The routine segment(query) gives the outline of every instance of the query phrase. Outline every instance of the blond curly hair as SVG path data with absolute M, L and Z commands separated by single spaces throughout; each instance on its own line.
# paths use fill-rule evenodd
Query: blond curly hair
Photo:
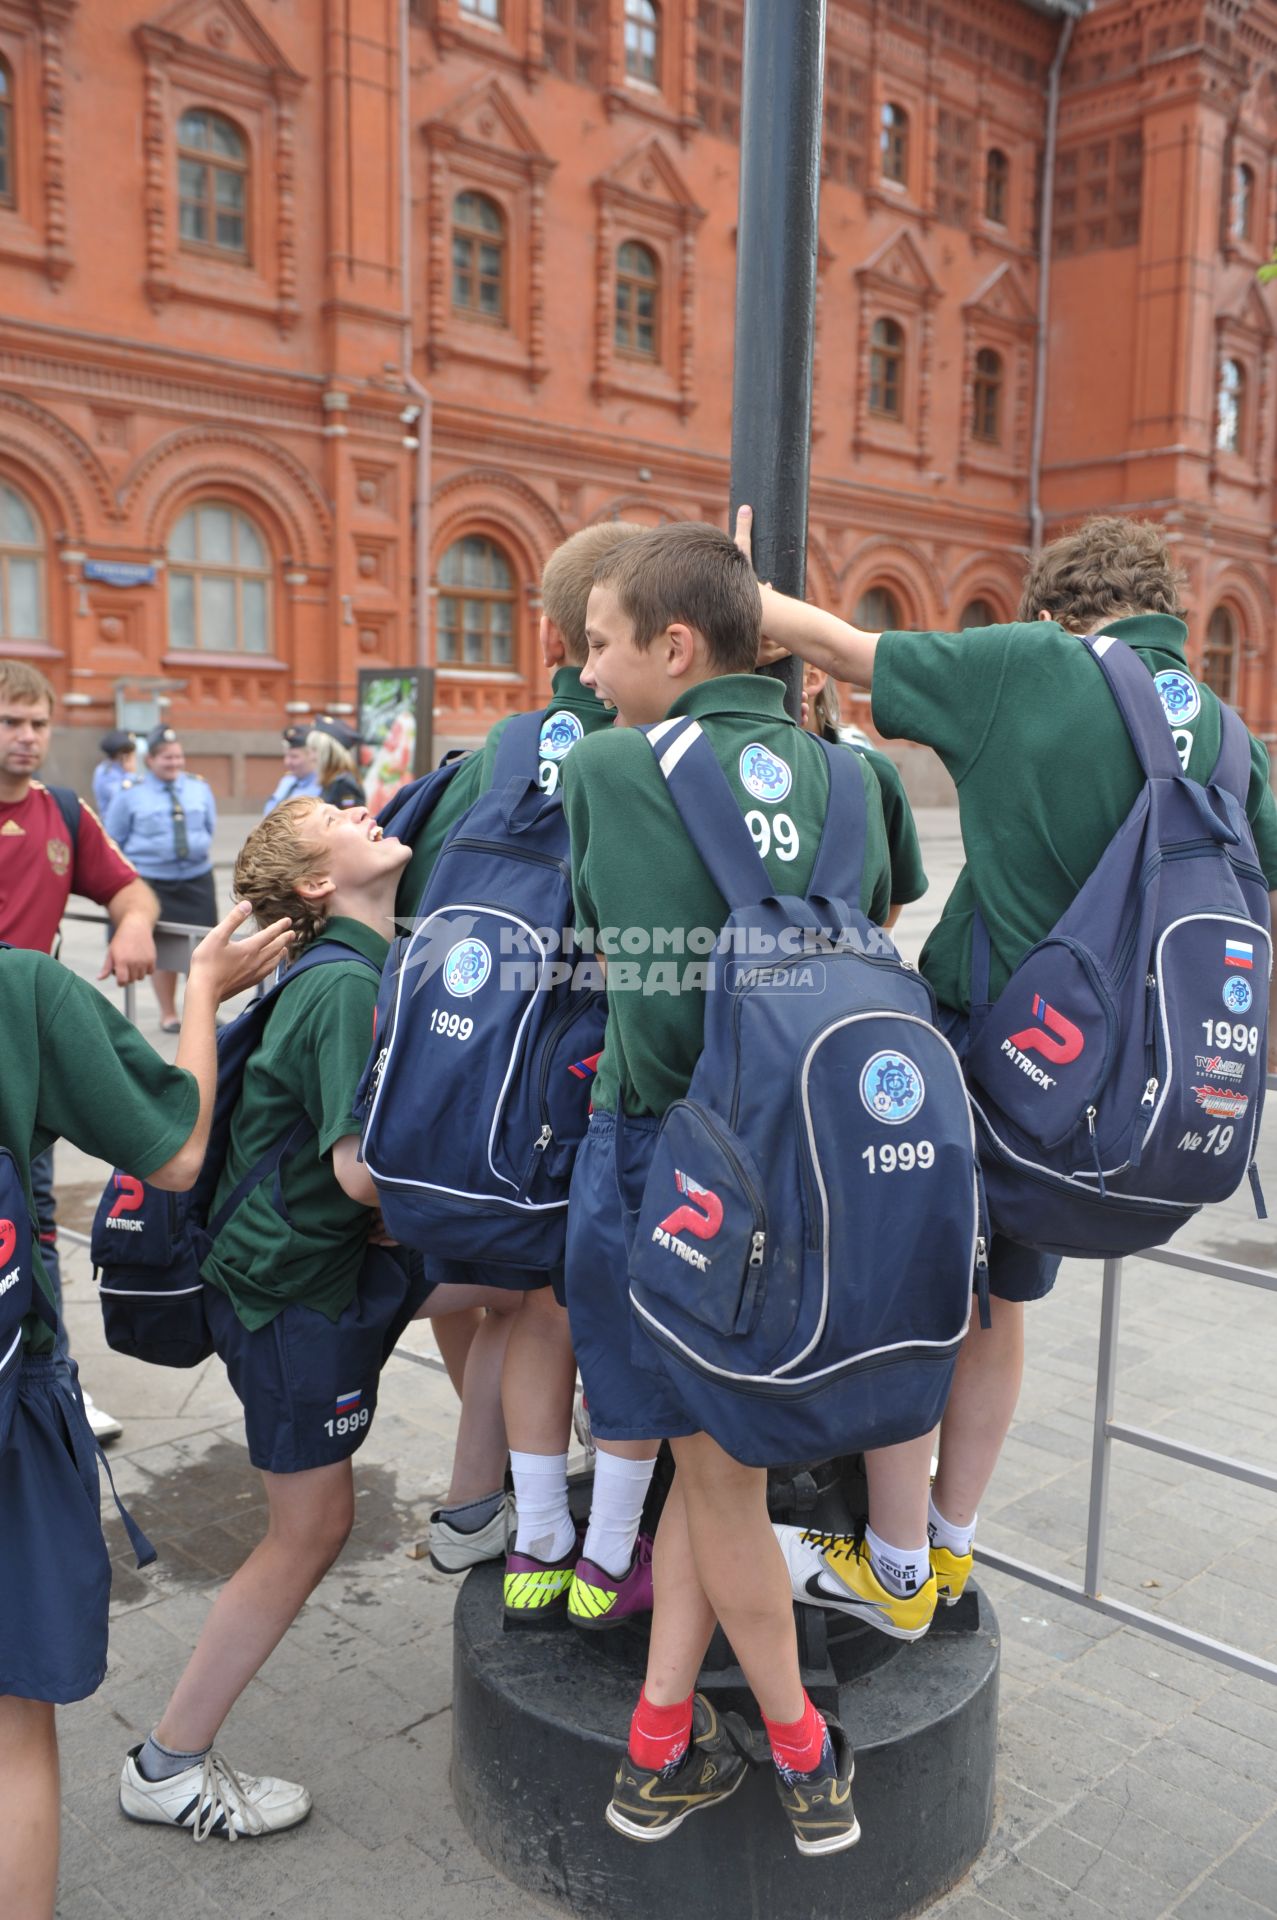
M 234 896 L 251 904 L 256 922 L 262 929 L 287 916 L 298 935 L 289 955 L 292 960 L 321 933 L 329 912 L 325 903 L 308 900 L 298 892 L 298 882 L 324 872 L 323 849 L 305 835 L 305 826 L 318 812 L 323 802 L 311 796 L 285 801 L 254 828 L 239 851 L 233 875 Z

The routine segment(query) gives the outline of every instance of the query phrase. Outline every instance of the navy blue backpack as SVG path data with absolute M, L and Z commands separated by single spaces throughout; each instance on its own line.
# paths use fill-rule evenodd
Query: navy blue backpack
M 1126 820 L 1061 920 L 1020 963 L 990 1008 L 988 932 L 978 914 L 973 938 L 972 1009 L 966 1067 L 978 1128 L 991 1219 L 1011 1239 L 1048 1252 L 1098 1258 L 1134 1253 L 1161 1244 L 1206 1203 L 1226 1199 L 1250 1170 L 1258 1210 L 1263 1210 L 1253 1163 L 1265 1086 L 1271 944 L 1268 893 L 1245 810 L 1252 762 L 1248 736 L 1236 713 L 1221 705 L 1221 748 L 1210 782 L 1203 787 L 1183 772 L 1155 681 L 1136 654 L 1116 638 L 1084 638 L 1119 708 L 1146 780 Z
M 248 1170 L 216 1212 L 209 1214 L 228 1151 L 232 1117 L 239 1099 L 246 1065 L 260 1043 L 275 999 L 300 975 L 317 966 L 353 959 L 376 972 L 375 963 L 340 942 L 326 942 L 312 948 L 219 1033 L 217 1043 L 218 1077 L 214 1114 L 204 1161 L 195 1185 L 184 1194 L 158 1189 L 119 1169 L 112 1174 L 97 1208 L 91 1234 L 91 1253 L 98 1282 L 107 1343 L 113 1350 L 156 1364 L 177 1367 L 197 1366 L 214 1351 L 199 1270 L 221 1229 L 253 1190 L 273 1177 L 275 1211 L 288 1218 L 282 1190 L 282 1166 L 315 1133 L 313 1123 L 304 1116 Z
M 647 732 L 688 835 L 731 911 L 708 973 L 704 1045 L 687 1096 L 667 1110 L 655 1146 L 632 1241 L 630 1301 L 690 1414 L 736 1459 L 758 1467 L 823 1458 L 912 1439 L 938 1424 L 971 1311 L 973 1275 L 987 1280 L 974 1130 L 957 1055 L 935 1027 L 931 988 L 857 908 L 866 828 L 864 782 L 851 754 L 822 741 L 831 774 L 827 817 L 806 897 L 778 896 L 715 756 L 697 722 L 675 720 Z M 623 1121 L 618 1126 L 618 1174 L 623 1195 L 628 1187 Z
M 0 1148 L 0 1449 L 8 1442 L 17 1403 L 18 1378 L 23 1358 L 22 1333 L 24 1319 L 34 1311 L 52 1331 L 57 1332 L 57 1315 L 34 1276 L 33 1251 L 35 1237 L 23 1182 L 15 1158 L 7 1148 Z
M 582 957 L 574 944 L 568 832 L 559 791 L 547 795 L 539 784 L 541 714 L 514 717 L 498 742 L 493 784 L 456 825 L 439 855 L 410 933 L 396 941 L 383 975 L 377 1022 L 378 1045 L 362 1092 L 363 1158 L 376 1184 L 386 1228 L 403 1244 L 440 1257 L 551 1271 L 563 1261 L 569 1176 L 587 1121 L 594 1062 L 602 1046 L 606 1000 L 596 985 L 581 986 Z

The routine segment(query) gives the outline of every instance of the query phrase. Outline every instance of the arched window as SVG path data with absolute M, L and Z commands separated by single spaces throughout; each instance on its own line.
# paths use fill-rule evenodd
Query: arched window
M 990 223 L 1006 225 L 1009 193 L 1009 163 L 1005 151 L 991 147 L 986 159 L 985 192 L 985 217 Z
M 1233 612 L 1222 604 L 1212 612 L 1208 624 L 1202 659 L 1201 679 L 1224 701 L 1232 702 L 1235 696 L 1238 644 L 1237 625 Z
M 185 112 L 178 123 L 179 233 L 183 246 L 248 257 L 248 148 L 242 135 L 229 120 L 210 110 L 196 109 Z
M 655 86 L 659 85 L 660 15 L 654 0 L 625 0 L 624 19 L 625 70 L 627 75 Z
M 659 266 L 653 251 L 638 242 L 629 241 L 622 244 L 617 252 L 615 298 L 615 344 L 618 351 L 654 361 L 659 355 Z
M 903 326 L 891 319 L 880 319 L 873 324 L 870 345 L 870 375 L 869 408 L 874 413 L 898 420 L 903 417 L 903 388 L 905 336 Z
M 11 69 L 0 59 L 0 205 L 11 206 L 15 204 L 13 101 L 13 83 Z
M 10 486 L 0 482 L 0 639 L 37 641 L 44 637 L 44 538 L 39 523 L 25 498 Z
M 990 601 L 979 595 L 967 602 L 962 611 L 959 622 L 959 630 L 964 630 L 997 624 L 997 615 Z
M 1247 242 L 1252 238 L 1255 176 L 1251 167 L 1245 163 L 1240 163 L 1234 168 L 1230 226 L 1231 237 L 1236 241 Z
M 874 586 L 866 590 L 857 602 L 853 615 L 853 624 L 863 631 L 874 633 L 899 630 L 901 617 L 899 603 L 893 591 L 886 586 Z
M 453 205 L 453 307 L 500 321 L 505 317 L 505 225 L 501 209 L 489 197 L 469 190 L 456 195 Z
M 174 526 L 168 546 L 169 638 L 171 648 L 266 655 L 271 649 L 271 564 L 265 541 L 253 521 L 235 505 L 210 499 L 187 510 Z
M 476 667 L 510 668 L 514 665 L 515 587 L 511 565 L 504 551 L 490 538 L 469 534 L 452 544 L 440 563 L 437 627 L 437 656 L 440 663 Z
M 992 349 L 982 348 L 976 353 L 973 392 L 973 437 L 982 442 L 995 445 L 1000 443 L 1003 385 L 1003 364 L 1000 355 Z
M 901 185 L 906 184 L 908 168 L 909 116 L 904 107 L 895 102 L 887 102 L 882 106 L 880 138 L 881 174 L 883 179 Z
M 1241 453 L 1244 437 L 1245 375 L 1243 367 L 1235 359 L 1227 358 L 1221 362 L 1217 394 L 1216 447 L 1220 452 Z

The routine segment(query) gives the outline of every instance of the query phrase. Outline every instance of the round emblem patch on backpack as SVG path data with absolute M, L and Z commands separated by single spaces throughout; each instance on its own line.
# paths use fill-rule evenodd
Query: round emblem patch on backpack
M 866 1065 L 860 1078 L 860 1093 L 863 1105 L 874 1118 L 886 1124 L 901 1124 L 915 1117 L 922 1107 L 925 1096 L 925 1082 L 915 1063 L 903 1054 L 888 1051 L 875 1054 Z
M 742 784 L 752 796 L 767 803 L 776 804 L 787 796 L 792 786 L 792 771 L 785 762 L 760 743 L 751 743 L 742 752 L 739 764 L 739 776 Z
M 1223 989 L 1223 1001 L 1226 1008 L 1237 1015 L 1248 1012 L 1252 1004 L 1253 995 L 1250 982 L 1236 974 L 1227 980 Z
M 547 716 L 542 725 L 539 738 L 539 754 L 541 758 L 557 762 L 562 761 L 583 736 L 583 727 L 580 719 L 569 711 L 559 710 Z
M 454 945 L 447 954 L 444 964 L 443 977 L 446 990 L 455 997 L 468 997 L 479 991 L 489 978 L 492 963 L 489 949 L 483 941 L 473 938 L 469 938 Z
M 1168 722 L 1173 728 L 1185 726 L 1197 718 L 1201 710 L 1200 689 L 1188 673 L 1177 670 L 1166 670 L 1154 675 L 1154 681 Z

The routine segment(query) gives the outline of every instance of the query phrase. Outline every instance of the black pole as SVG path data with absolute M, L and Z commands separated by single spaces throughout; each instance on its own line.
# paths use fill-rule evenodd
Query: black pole
M 754 560 L 759 577 L 800 598 L 804 594 L 807 534 L 826 0 L 747 0 L 745 12 L 731 471 L 731 524 L 742 501 L 754 507 Z M 801 694 L 801 666 L 792 660 L 766 670 L 785 680 L 787 707 L 797 719 Z

